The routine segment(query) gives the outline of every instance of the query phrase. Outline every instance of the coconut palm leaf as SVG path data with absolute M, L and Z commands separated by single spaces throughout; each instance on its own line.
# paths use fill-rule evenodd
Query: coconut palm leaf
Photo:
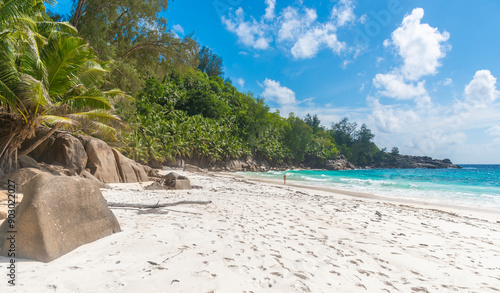
M 37 122 L 40 123 L 45 123 L 49 125 L 64 124 L 70 125 L 74 125 L 76 124 L 75 121 L 67 117 L 58 116 L 52 115 L 41 115 L 37 117 Z
M 100 89 L 108 72 L 97 58 L 95 53 L 85 41 L 75 35 L 76 30 L 67 23 L 51 23 L 44 13 L 43 0 L 14 0 L 4 1 L 0 0 L 0 121 L 0 149 L 6 150 L 0 154 L 0 169 L 10 169 L 16 153 L 24 140 L 34 135 L 36 128 L 42 124 L 52 126 L 52 131 L 63 125 L 84 128 L 91 125 L 99 134 L 114 137 L 115 133 L 113 126 L 121 124 L 121 120 L 110 112 L 112 106 L 110 99 L 118 96 L 131 98 L 118 89 L 105 92 Z M 33 149 L 29 148 L 19 154 L 25 154 Z M 41 143 L 37 141 L 34 145 Z

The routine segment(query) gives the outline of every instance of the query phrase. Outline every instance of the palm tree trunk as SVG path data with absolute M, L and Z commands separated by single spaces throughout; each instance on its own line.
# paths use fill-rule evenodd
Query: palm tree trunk
M 31 152 L 35 149 L 42 143 L 52 135 L 61 125 L 62 124 L 56 124 L 52 129 L 34 143 L 26 149 L 20 152 L 17 159 L 19 159 L 23 157 Z

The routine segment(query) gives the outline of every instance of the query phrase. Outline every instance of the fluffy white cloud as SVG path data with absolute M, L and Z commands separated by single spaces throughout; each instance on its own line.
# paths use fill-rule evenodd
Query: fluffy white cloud
M 293 58 L 298 59 L 305 59 L 314 57 L 320 51 L 324 49 L 330 49 L 334 54 L 339 54 L 347 49 L 346 44 L 338 40 L 337 35 L 338 28 L 344 26 L 357 20 L 354 11 L 355 7 L 352 0 L 342 0 L 337 3 L 331 11 L 330 18 L 322 22 L 318 20 L 316 10 L 303 6 L 303 4 L 285 7 L 279 13 L 277 18 L 275 9 L 276 5 L 276 0 L 266 0 L 267 7 L 263 16 L 258 20 L 252 17 L 248 20 L 245 20 L 244 10 L 241 7 L 227 17 L 223 16 L 222 21 L 228 30 L 236 34 L 240 42 L 246 46 L 256 49 L 270 49 L 273 41 L 276 45 L 290 53 Z
M 383 44 L 386 47 L 394 46 L 397 50 L 398 55 L 402 58 L 403 62 L 400 67 L 393 69 L 390 73 L 384 74 L 377 74 L 373 80 L 374 86 L 379 90 L 377 94 L 400 100 L 407 100 L 414 99 L 418 107 L 428 107 L 432 105 L 430 97 L 425 87 L 425 80 L 420 79 L 427 75 L 431 75 L 437 73 L 437 68 L 441 65 L 439 62 L 441 58 L 445 57 L 447 47 L 446 42 L 449 38 L 448 32 L 440 33 L 437 28 L 433 28 L 429 24 L 421 23 L 424 13 L 423 8 L 415 8 L 412 12 L 403 19 L 402 23 L 391 35 L 391 40 L 385 40 Z M 451 83 L 451 79 L 447 79 L 445 82 Z
M 401 75 L 389 73 L 390 74 L 377 74 L 373 81 L 374 85 L 377 89 L 381 89 L 380 94 L 389 97 L 401 100 L 416 99 L 418 103 L 428 103 L 431 101 L 425 88 L 425 81 L 418 82 L 417 85 L 410 83 L 409 84 L 404 81 Z
M 281 86 L 279 81 L 270 80 L 266 78 L 263 83 L 264 90 L 262 94 L 263 97 L 279 104 L 280 105 L 288 105 L 296 103 L 295 93 L 290 89 L 284 86 Z
M 487 127 L 486 134 L 500 136 L 500 129 L 499 104 L 495 103 L 499 95 L 496 89 L 496 79 L 488 70 L 481 70 L 476 72 L 473 79 L 464 87 L 463 97 L 451 106 L 445 106 L 435 103 L 432 108 L 414 107 L 407 105 L 383 105 L 377 98 L 367 97 L 371 107 L 371 113 L 369 117 L 370 125 L 375 127 L 376 142 L 383 146 L 388 146 L 392 145 L 401 146 L 403 152 L 440 157 L 448 157 L 452 151 L 463 156 L 461 149 L 466 142 L 467 135 L 463 132 L 470 130 L 477 130 Z M 397 97 L 404 97 L 406 93 L 402 90 Z M 375 81 L 381 79 L 376 77 Z M 410 98 L 410 93 L 406 97 Z
M 317 114 L 323 125 L 330 125 L 331 123 L 340 121 L 344 117 L 349 116 L 349 118 L 353 118 L 356 120 L 360 120 L 358 118 L 366 116 L 367 108 L 345 108 L 336 106 L 332 104 L 322 105 L 316 105 L 314 102 L 314 98 L 309 98 L 297 101 L 295 92 L 289 88 L 280 84 L 280 82 L 266 78 L 260 85 L 263 89 L 261 96 L 267 100 L 277 104 L 276 108 L 271 109 L 271 111 L 279 110 L 281 116 L 286 117 L 293 112 L 298 117 L 304 117 L 308 114 Z
M 446 117 L 442 108 L 433 110 L 420 108 L 414 109 L 397 105 L 383 105 L 376 99 L 372 101 L 372 112 L 369 116 L 370 125 L 375 126 L 376 142 L 383 146 L 397 146 L 401 148 L 402 153 L 407 153 L 434 156 L 443 158 L 449 156 L 450 148 L 463 144 L 465 142 L 466 136 L 456 124 L 451 123 L 453 117 Z
M 465 88 L 464 95 L 465 99 L 465 103 L 471 106 L 479 108 L 483 108 L 497 99 L 499 95 L 499 93 L 496 88 L 496 79 L 489 70 L 478 70 L 475 74 L 472 80 Z
M 244 88 L 245 82 L 246 81 L 242 78 L 236 78 L 235 81 L 235 83 L 239 85 L 241 87 L 239 88 Z
M 224 16 L 222 17 L 222 21 L 228 30 L 234 33 L 238 36 L 240 42 L 249 47 L 256 49 L 268 49 L 273 38 L 269 36 L 269 27 L 265 24 L 263 22 L 259 22 L 253 18 L 249 21 L 245 21 L 245 17 L 243 9 L 241 7 L 236 10 L 234 15 L 232 17 L 228 18 Z
M 492 128 L 487 129 L 485 133 L 489 135 L 496 136 L 500 136 L 500 127 L 499 125 L 495 125 L 495 126 L 490 127 Z
M 437 28 L 433 28 L 429 24 L 421 23 L 424 13 L 423 8 L 415 8 L 412 13 L 404 18 L 401 26 L 392 33 L 392 44 L 397 48 L 399 55 L 404 59 L 404 64 L 401 69 L 406 78 L 414 81 L 420 79 L 422 76 L 436 74 L 437 68 L 441 65 L 439 61 L 446 56 L 446 50 L 448 46 L 446 43 L 450 36 L 448 32 L 440 33 Z
M 333 8 L 331 14 L 331 18 L 336 21 L 337 26 L 343 26 L 349 23 L 356 21 L 356 17 L 354 13 L 354 9 L 355 7 L 352 0 L 340 0 L 338 4 Z
M 452 84 L 453 82 L 454 81 L 450 78 L 445 78 L 445 79 L 439 82 L 438 84 L 443 86 L 447 86 Z
M 276 0 L 266 0 L 265 3 L 266 1 L 267 9 L 266 7 L 264 18 L 270 20 L 272 20 L 275 16 L 275 10 Z
M 279 42 L 284 42 L 289 41 L 293 43 L 302 35 L 307 32 L 317 19 L 317 15 L 316 10 L 312 9 L 305 8 L 301 11 L 294 7 L 288 7 L 281 11 L 280 20 L 278 26 L 277 38 Z
M 379 131 L 386 133 L 400 133 L 404 131 L 407 126 L 421 122 L 420 116 L 412 109 L 407 110 L 399 109 L 394 106 L 383 105 L 376 99 L 372 101 L 372 112 L 370 116 L 371 124 L 376 126 Z
M 172 25 L 172 30 L 178 34 L 179 34 L 183 35 L 184 33 L 184 29 L 181 25 L 177 24 L 173 26 Z
M 172 27 L 173 31 L 178 34 L 184 35 L 184 30 L 182 26 L 178 24 L 177 24 L 173 26 Z
M 335 33 L 334 32 L 334 28 L 331 24 L 327 24 L 320 27 L 317 27 L 308 31 L 299 38 L 295 43 L 291 49 L 291 53 L 294 58 L 299 59 L 305 59 L 314 57 L 318 52 L 321 49 L 325 46 L 332 50 L 335 53 L 339 54 L 346 46 L 344 42 L 339 42 Z

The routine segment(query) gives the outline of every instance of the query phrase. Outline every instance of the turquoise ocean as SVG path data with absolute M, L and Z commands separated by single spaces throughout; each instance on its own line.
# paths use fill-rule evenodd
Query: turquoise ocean
M 341 190 L 361 192 L 385 197 L 420 201 L 430 203 L 437 203 L 463 207 L 493 210 L 500 212 L 500 165 L 460 165 L 463 169 L 383 169 L 361 170 L 328 171 L 324 170 L 298 170 L 259 172 L 245 172 L 244 175 L 254 178 L 283 181 L 283 174 L 287 174 L 287 182 L 303 185 L 308 185 L 332 188 Z

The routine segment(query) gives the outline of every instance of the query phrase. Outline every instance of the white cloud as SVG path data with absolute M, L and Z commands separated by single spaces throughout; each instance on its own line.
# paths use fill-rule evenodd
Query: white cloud
M 267 6 L 265 12 L 264 18 L 270 20 L 272 20 L 275 16 L 275 10 L 276 0 L 267 0 L 265 1 Z
M 227 17 L 223 16 L 222 21 L 228 30 L 234 33 L 238 36 L 239 42 L 248 47 L 264 50 L 272 48 L 273 40 L 277 47 L 286 50 L 294 59 L 306 59 L 314 57 L 323 49 L 329 49 L 335 54 L 340 54 L 348 49 L 345 43 L 338 40 L 337 33 L 338 28 L 357 21 L 357 17 L 354 13 L 354 7 L 353 0 L 342 0 L 337 3 L 331 11 L 330 18 L 324 21 L 319 21 L 318 16 L 315 9 L 306 7 L 301 3 L 283 8 L 276 17 L 276 0 L 265 0 L 267 6 L 264 15 L 258 20 L 253 17 L 246 21 L 244 12 L 241 7 Z
M 294 58 L 299 59 L 305 59 L 314 57 L 318 52 L 318 51 L 324 47 L 330 48 L 334 53 L 339 54 L 345 47 L 345 43 L 339 42 L 335 33 L 334 32 L 334 28 L 331 24 L 326 24 L 326 25 L 309 30 L 298 39 L 291 49 L 291 53 Z
M 391 35 L 391 39 L 383 42 L 385 48 L 395 47 L 397 53 L 402 59 L 402 64 L 389 72 L 376 74 L 373 80 L 373 85 L 377 90 L 374 97 L 368 97 L 368 101 L 371 102 L 372 112 L 368 117 L 375 127 L 375 133 L 380 134 L 377 140 L 390 141 L 414 154 L 433 155 L 440 150 L 465 141 L 465 135 L 458 129 L 457 116 L 452 110 L 433 104 L 425 85 L 424 76 L 436 74 L 441 60 L 446 54 L 446 41 L 450 38 L 447 32 L 441 33 L 436 29 L 425 23 L 421 23 L 424 13 L 423 8 L 417 8 L 403 19 L 402 23 Z M 382 105 L 378 99 L 383 96 L 399 100 L 413 100 L 417 106 L 403 105 Z
M 485 133 L 491 135 L 500 135 L 500 118 L 498 114 L 500 110 L 500 105 L 496 102 L 499 95 L 495 85 L 496 79 L 488 70 L 481 70 L 476 72 L 473 79 L 464 88 L 464 93 L 462 99 L 458 100 L 450 107 L 434 103 L 432 108 L 414 107 L 407 105 L 384 105 L 380 103 L 379 99 L 371 97 L 367 99 L 371 106 L 371 114 L 369 115 L 370 125 L 374 127 L 375 138 L 376 142 L 382 146 L 400 146 L 403 153 L 426 155 L 443 158 L 454 154 L 466 158 L 462 149 L 467 140 L 465 130 L 477 131 L 486 127 Z M 401 89 L 397 88 L 400 92 L 398 97 L 411 96 Z M 374 83 L 380 78 L 376 77 Z M 405 89 L 404 84 L 401 88 Z
M 297 100 L 295 92 L 289 88 L 281 85 L 280 82 L 266 78 L 262 84 L 258 83 L 263 89 L 261 96 L 268 100 L 277 104 L 277 108 L 271 109 L 272 111 L 279 110 L 281 116 L 286 117 L 293 112 L 298 117 L 305 117 L 306 114 L 317 114 L 323 125 L 329 125 L 334 122 L 338 122 L 342 118 L 348 116 L 358 118 L 363 117 L 368 109 L 360 108 L 344 108 L 329 104 L 317 106 L 314 102 L 314 98 L 308 98 L 301 100 Z
M 266 78 L 263 83 L 264 91 L 262 94 L 263 97 L 279 104 L 280 105 L 288 105 L 296 103 L 295 93 L 290 89 L 284 86 L 281 86 L 279 81 L 270 80 Z
M 492 136 L 500 136 L 500 126 L 498 125 L 494 125 L 496 126 L 493 126 L 486 130 L 485 133 Z
M 301 14 L 297 8 L 292 7 L 288 7 L 283 9 L 280 15 L 280 20 L 278 26 L 277 38 L 279 42 L 288 41 L 295 42 L 302 35 L 307 32 L 309 28 L 313 25 L 317 18 L 316 10 L 312 9 L 304 8 Z
M 465 87 L 464 95 L 465 99 L 465 103 L 471 106 L 479 108 L 483 108 L 497 99 L 499 95 L 495 85 L 496 83 L 496 79 L 489 70 L 480 70 L 475 73 L 472 81 Z
M 181 25 L 177 24 L 172 27 L 173 31 L 179 34 L 184 35 L 185 31 L 184 33 L 184 29 Z
M 451 85 L 453 82 L 454 81 L 450 78 L 445 78 L 445 79 L 437 83 L 440 85 L 445 86 Z
M 333 8 L 331 14 L 331 18 L 335 20 L 338 27 L 343 26 L 356 20 L 356 17 L 354 13 L 354 9 L 355 7 L 352 0 L 340 0 L 338 4 Z
M 462 99 L 456 100 L 452 106 L 445 106 L 435 103 L 431 103 L 431 99 L 425 87 L 424 77 L 436 74 L 438 69 L 441 65 L 440 60 L 446 56 L 447 42 L 450 36 L 447 32 L 440 33 L 438 29 L 421 22 L 424 12 L 421 8 L 413 9 L 411 14 L 405 17 L 400 27 L 393 32 L 390 40 L 384 41 L 384 47 L 394 46 L 398 55 L 402 58 L 402 64 L 389 72 L 376 74 L 373 80 L 373 84 L 376 89 L 375 96 L 367 98 L 372 108 L 369 118 L 376 135 L 375 141 L 383 146 L 388 146 L 392 145 L 401 146 L 402 152 L 445 158 L 454 153 L 463 155 L 463 150 L 467 137 L 464 131 L 473 130 L 489 127 L 486 133 L 491 134 L 500 134 L 500 127 L 490 126 L 500 122 L 498 105 L 494 104 L 499 95 L 495 85 L 497 79 L 487 70 L 481 70 L 476 72 L 473 78 L 464 88 L 464 93 Z M 413 100 L 417 107 L 406 104 L 382 105 L 378 98 L 383 96 L 399 100 Z M 454 82 L 451 78 L 446 78 L 436 84 L 440 86 L 448 86 Z
M 235 80 L 236 84 L 237 84 L 241 87 L 239 88 L 244 88 L 245 82 L 246 81 L 242 78 L 237 78 Z
M 401 26 L 392 33 L 392 44 L 397 48 L 399 55 L 405 60 L 401 70 L 407 79 L 412 80 L 417 80 L 426 75 L 432 75 L 437 73 L 437 68 L 441 65 L 439 61 L 446 56 L 446 50 L 448 46 L 446 43 L 450 36 L 448 32 L 440 33 L 437 28 L 433 28 L 429 24 L 421 23 L 424 13 L 423 8 L 415 8 L 410 15 L 406 16 L 403 21 Z
M 379 131 L 387 133 L 399 133 L 403 132 L 407 125 L 411 124 L 415 124 L 421 121 L 420 117 L 415 111 L 411 109 L 407 110 L 399 109 L 394 106 L 382 105 L 379 101 L 375 99 L 372 103 L 372 112 L 370 118 L 372 124 L 376 126 Z
M 240 7 L 234 12 L 236 13 L 229 18 L 222 16 L 222 21 L 228 30 L 234 33 L 238 36 L 240 42 L 249 47 L 256 49 L 268 49 L 273 38 L 269 36 L 269 29 L 267 25 L 262 22 L 259 22 L 253 18 L 249 21 L 244 20 L 245 17 L 243 9 Z
M 463 144 L 466 140 L 466 136 L 456 124 L 451 123 L 453 117 L 447 117 L 442 108 L 432 110 L 420 108 L 414 109 L 400 105 L 383 105 L 376 99 L 372 101 L 372 112 L 369 116 L 370 125 L 375 127 L 374 132 L 376 136 L 375 140 L 378 145 L 387 147 L 396 146 L 400 147 L 402 153 L 431 156 L 436 157 L 445 158 L 450 155 L 450 148 Z
M 399 100 L 416 99 L 424 100 L 430 102 L 430 99 L 427 92 L 425 88 L 425 81 L 421 81 L 415 85 L 411 84 L 407 84 L 403 79 L 401 75 L 389 73 L 390 74 L 377 74 L 374 79 L 373 82 L 376 88 L 381 90 L 379 93 L 384 96 L 397 99 Z
M 448 32 L 440 33 L 437 28 L 433 28 L 429 24 L 421 23 L 424 13 L 423 8 L 415 8 L 412 12 L 403 19 L 402 23 L 391 35 L 391 40 L 385 40 L 383 43 L 385 47 L 394 46 L 397 50 L 398 55 L 402 58 L 403 62 L 400 67 L 393 69 L 390 73 L 382 74 L 377 74 L 373 80 L 374 86 L 379 90 L 376 94 L 400 100 L 408 100 L 413 99 L 419 107 L 429 107 L 432 105 L 430 97 L 425 87 L 425 82 L 422 77 L 435 74 L 437 73 L 437 68 L 441 65 L 439 61 L 446 55 L 446 42 L 449 38 Z M 451 83 L 451 78 L 444 81 Z M 379 64 L 378 58 L 376 63 Z

